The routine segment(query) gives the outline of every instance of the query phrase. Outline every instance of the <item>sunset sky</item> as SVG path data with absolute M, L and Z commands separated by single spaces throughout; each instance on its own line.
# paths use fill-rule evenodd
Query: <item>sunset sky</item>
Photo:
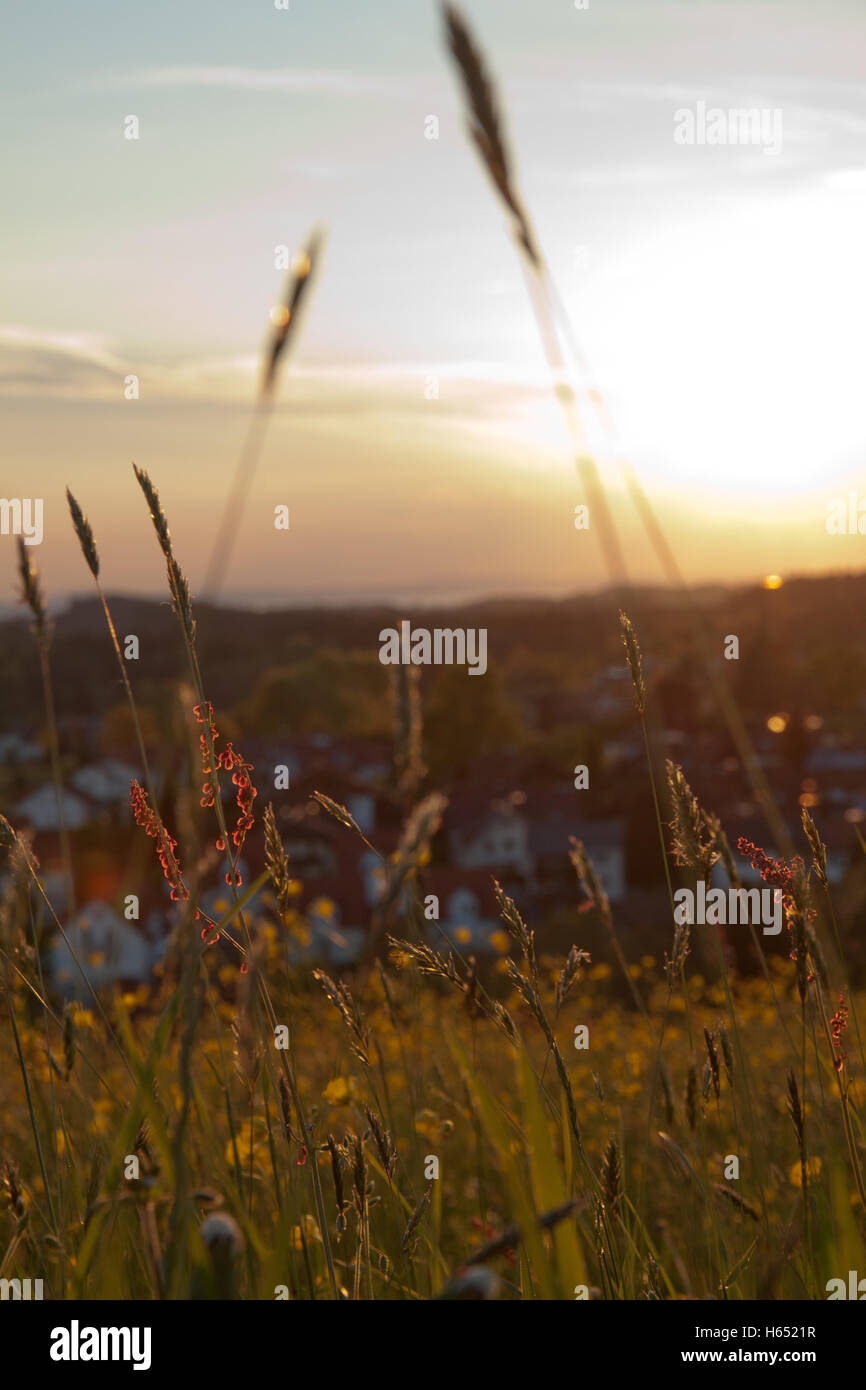
M 273 265 L 276 244 L 298 248 L 315 222 L 326 225 L 328 245 L 301 338 L 287 369 L 224 591 L 266 602 L 567 592 L 607 582 L 595 535 L 574 532 L 573 507 L 583 501 L 516 256 L 498 204 L 465 137 L 459 90 L 445 52 L 439 8 L 426 0 L 292 0 L 286 13 L 267 0 L 152 0 L 141 6 L 82 0 L 76 6 L 17 7 L 4 24 L 4 216 L 0 233 L 0 391 L 5 432 L 0 495 L 45 498 L 45 541 L 33 553 L 51 595 L 87 591 L 87 575 L 67 518 L 63 489 L 70 484 L 92 521 L 109 590 L 156 594 L 163 581 L 157 547 L 129 464 L 145 466 L 161 491 L 180 559 L 196 592 L 247 425 L 264 329 L 284 277 Z M 696 582 L 864 566 L 863 538 L 826 534 L 827 501 L 866 484 L 866 277 L 866 92 L 862 79 L 866 11 L 861 0 L 592 1 L 584 12 L 567 0 L 467 0 L 463 7 L 498 82 L 521 187 L 582 347 L 612 406 L 629 453 L 688 577 Z M 675 111 L 698 104 L 781 110 L 783 148 L 683 146 L 674 143 Z M 634 578 L 660 579 L 611 460 L 600 460 Z M 0 605 L 15 598 L 13 541 L 0 536 Z M 291 507 L 291 531 L 273 530 L 275 504 Z M 124 401 L 123 379 L 138 374 L 142 398 Z M 140 140 L 124 139 L 124 117 L 139 117 Z M 439 117 L 439 140 L 424 138 L 429 115 Z M 434 374 L 440 399 L 424 396 Z

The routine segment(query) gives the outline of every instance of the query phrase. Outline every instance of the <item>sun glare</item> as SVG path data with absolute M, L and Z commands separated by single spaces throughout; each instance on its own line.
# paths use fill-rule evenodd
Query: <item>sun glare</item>
M 785 495 L 807 490 L 850 459 L 865 440 L 859 388 L 864 362 L 861 327 L 866 298 L 859 266 L 866 225 L 866 198 L 814 186 L 809 192 L 741 205 L 707 222 L 673 225 L 626 260 L 606 266 L 586 293 L 584 345 L 615 404 L 632 455 L 658 461 L 668 480 L 716 492 Z

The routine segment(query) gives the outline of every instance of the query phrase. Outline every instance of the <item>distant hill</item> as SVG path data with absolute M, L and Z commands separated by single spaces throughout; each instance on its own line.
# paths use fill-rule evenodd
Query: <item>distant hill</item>
M 226 707 L 243 699 L 264 669 L 287 664 L 324 646 L 347 650 L 377 651 L 379 630 L 407 618 L 428 627 L 487 627 L 489 662 L 504 663 L 515 652 L 568 659 L 577 679 L 597 672 L 600 666 L 623 661 L 616 611 L 625 605 L 636 624 L 645 654 L 651 660 L 676 659 L 688 645 L 690 627 L 683 594 L 667 588 L 643 586 L 626 596 L 609 591 L 560 599 L 498 598 L 457 605 L 286 608 L 281 610 L 242 609 L 195 602 L 201 661 L 210 698 Z M 806 654 L 823 655 L 829 683 L 842 662 L 851 680 L 850 658 L 866 651 L 866 574 L 836 574 L 790 579 L 776 592 L 750 587 L 705 586 L 692 592 L 704 632 L 722 637 L 732 631 L 753 648 L 769 645 L 801 669 Z M 73 599 L 56 617 L 52 646 L 52 669 L 59 710 L 71 716 L 99 715 L 123 696 L 101 606 L 96 598 Z M 111 595 L 110 604 L 119 635 L 137 634 L 142 656 L 131 672 L 137 690 L 144 694 L 148 685 L 187 676 L 186 661 L 178 629 L 169 601 Z M 0 731 L 41 721 L 41 694 L 38 659 L 25 614 L 0 620 L 3 677 L 0 681 Z

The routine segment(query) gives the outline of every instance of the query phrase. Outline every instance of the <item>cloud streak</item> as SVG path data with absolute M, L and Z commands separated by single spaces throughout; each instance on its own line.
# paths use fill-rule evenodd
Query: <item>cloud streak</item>
M 357 96 L 392 95 L 411 91 L 411 82 L 405 77 L 388 73 L 374 74 L 327 68 L 261 68 L 233 66 L 181 65 L 151 68 L 113 79 L 111 86 L 159 89 L 174 88 L 208 88 L 353 97 Z
M 143 400 L 155 403 L 220 404 L 253 404 L 259 362 L 254 354 L 188 359 L 175 364 L 134 360 L 101 338 L 86 334 L 42 332 L 24 327 L 0 326 L 0 398 L 113 403 L 123 401 L 124 378 L 131 373 L 139 377 Z M 343 415 L 425 415 L 439 421 L 498 421 L 550 395 L 545 371 L 520 377 L 495 363 L 471 360 L 437 361 L 410 363 L 385 362 L 293 365 L 280 391 L 280 403 L 288 412 L 309 417 Z M 428 383 L 435 378 L 440 394 L 433 404 L 426 394 Z

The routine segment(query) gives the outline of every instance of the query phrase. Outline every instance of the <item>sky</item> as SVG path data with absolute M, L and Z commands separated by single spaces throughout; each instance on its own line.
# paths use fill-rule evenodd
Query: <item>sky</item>
M 83 0 L 72 8 L 19 7 L 6 18 L 1 90 L 6 215 L 0 228 L 0 398 L 4 443 L 0 496 L 44 498 L 44 541 L 30 552 L 52 597 L 86 592 L 89 578 L 68 521 L 63 490 L 70 486 L 92 522 L 109 591 L 149 594 L 161 591 L 162 565 L 130 464 L 146 467 L 159 489 L 193 593 L 200 588 L 253 407 L 259 352 L 283 279 L 274 248 L 300 248 L 314 224 L 326 228 L 325 254 L 292 357 L 281 369 L 277 399 L 222 591 L 230 599 L 281 604 L 572 592 L 608 582 L 595 528 L 575 531 L 574 508 L 585 501 L 534 320 L 525 275 L 499 204 L 469 144 L 437 6 L 424 0 L 290 0 L 286 11 L 265 0 L 153 0 L 144 7 Z M 467 0 L 463 8 L 494 74 L 519 183 L 564 308 L 629 457 L 688 578 L 695 583 L 862 567 L 861 537 L 826 533 L 830 500 L 863 487 L 866 197 L 866 10 L 860 1 L 592 0 L 584 10 L 565 0 Z M 700 108 L 779 113 L 778 142 L 678 144 L 674 130 Z M 615 449 L 589 430 L 633 579 L 659 581 L 660 572 L 623 488 Z M 13 539 L 0 535 L 0 604 L 15 600 Z M 274 529 L 274 506 L 289 506 L 290 530 Z M 139 377 L 139 399 L 124 399 L 127 376 Z M 124 138 L 128 116 L 138 117 L 139 139 Z

